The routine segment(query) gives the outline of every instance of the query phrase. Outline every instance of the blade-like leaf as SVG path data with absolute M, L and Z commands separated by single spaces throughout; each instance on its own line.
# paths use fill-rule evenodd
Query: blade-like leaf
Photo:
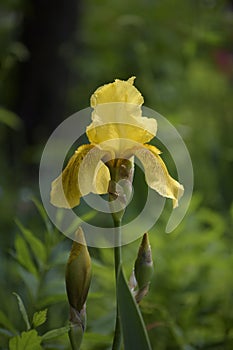
M 20 118 L 13 112 L 4 108 L 0 107 L 0 123 L 3 123 L 9 127 L 13 129 L 17 130 L 22 126 L 22 122 Z
M 32 330 L 28 332 L 22 332 L 21 336 L 19 336 L 19 335 L 10 339 L 9 345 L 9 349 L 12 350 L 43 350 L 40 344 L 42 339 L 37 333 L 36 330 Z
M 37 272 L 37 270 L 31 256 L 28 245 L 27 244 L 23 238 L 21 236 L 17 235 L 15 239 L 15 245 L 16 253 L 16 257 L 19 263 L 30 272 L 36 276 L 38 275 Z
M 67 301 L 67 298 L 65 293 L 61 294 L 56 294 L 43 297 L 38 301 L 37 306 L 38 308 L 42 308 L 53 305 L 53 304 L 61 302 Z
M 125 279 L 122 269 L 120 269 L 119 276 L 118 275 L 117 293 L 119 309 L 123 333 L 124 343 L 125 350 L 151 350 L 151 346 L 150 344 L 148 335 L 139 309 Z
M 65 326 L 67 327 L 63 327 L 56 329 L 54 329 L 45 333 L 42 337 L 43 341 L 46 340 L 48 340 L 53 339 L 68 333 L 68 332 L 70 328 L 70 326 Z
M 40 240 L 29 230 L 24 227 L 17 219 L 16 222 L 16 223 L 21 231 L 25 239 L 29 245 L 35 257 L 39 263 L 45 263 L 46 261 L 46 250 L 44 246 Z
M 32 200 L 32 201 L 35 205 L 37 209 L 40 214 L 40 215 L 43 220 L 45 225 L 48 232 L 48 233 L 52 233 L 53 229 L 52 225 L 49 219 L 48 220 L 48 216 L 43 206 L 37 199 L 38 198 L 33 197 Z
M 15 332 L 15 329 L 11 322 L 8 318 L 3 312 L 3 311 L 0 310 L 0 325 L 5 327 L 7 329 L 13 332 Z
M 37 298 L 37 295 L 40 281 L 39 280 L 36 276 L 27 270 L 23 267 L 22 266 L 18 266 L 18 272 L 20 277 L 25 284 L 28 290 L 28 291 L 33 298 Z
M 33 322 L 32 320 L 33 325 L 35 328 L 41 325 L 46 321 L 47 317 L 47 309 L 34 313 L 33 318 Z
M 2 328 L 0 328 L 0 335 L 3 335 L 5 337 L 10 338 L 15 335 L 10 331 L 6 329 Z
M 15 295 L 17 299 L 18 303 L 19 309 L 24 320 L 28 331 L 29 329 L 30 331 L 31 326 L 30 325 L 29 320 L 26 309 L 25 308 L 24 304 L 21 298 L 18 294 L 14 292 L 13 295 Z

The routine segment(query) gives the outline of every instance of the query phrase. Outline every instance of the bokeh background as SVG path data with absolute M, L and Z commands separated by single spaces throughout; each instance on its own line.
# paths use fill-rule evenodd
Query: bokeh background
M 8 349 L 9 338 L 25 329 L 13 292 L 17 292 L 23 299 L 30 319 L 35 311 L 48 308 L 47 322 L 38 328 L 39 335 L 67 324 L 68 310 L 64 281 L 65 262 L 72 242 L 54 229 L 41 207 L 38 183 L 39 161 L 46 141 L 56 126 L 71 114 L 89 105 L 89 98 L 97 87 L 116 78 L 126 79 L 133 75 L 137 76 L 136 85 L 145 98 L 145 105 L 165 116 L 180 132 L 189 150 L 194 167 L 195 185 L 192 202 L 184 220 L 172 234 L 165 234 L 166 220 L 171 210 L 171 204 L 167 203 L 161 219 L 149 233 L 155 264 L 155 273 L 148 296 L 143 300 L 141 307 L 153 348 L 159 350 L 172 349 L 203 349 L 220 350 L 233 348 L 233 277 L 232 224 L 233 214 L 232 195 L 233 191 L 232 170 L 233 158 L 232 131 L 233 91 L 233 2 L 225 0 L 117 0 L 69 0 L 2 0 L 0 6 L 0 197 L 1 201 L 0 220 L 1 243 L 0 248 L 0 349 Z M 88 301 L 88 326 L 83 345 L 83 350 L 110 349 L 114 323 L 114 291 L 113 258 L 111 249 L 90 249 L 93 259 L 93 279 Z M 130 275 L 138 247 L 138 241 L 124 248 L 124 262 L 126 273 Z M 44 349 L 69 349 L 68 338 L 66 334 L 43 342 Z M 135 181 L 135 210 L 141 201 L 140 194 L 145 188 L 143 174 L 138 170 Z M 166 151 L 162 147 L 170 172 L 175 176 L 175 168 Z M 86 220 L 91 220 L 96 213 L 83 210 Z

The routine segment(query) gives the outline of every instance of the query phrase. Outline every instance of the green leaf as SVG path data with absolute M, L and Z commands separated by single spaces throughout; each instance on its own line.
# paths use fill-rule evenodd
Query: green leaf
M 67 298 L 65 293 L 61 294 L 56 294 L 48 296 L 42 297 L 41 298 L 38 302 L 37 304 L 38 308 L 44 308 L 42 307 L 50 306 L 57 303 L 67 301 Z
M 36 276 L 37 276 L 37 270 L 33 261 L 32 260 L 27 244 L 23 238 L 19 236 L 16 236 L 15 241 L 16 256 L 19 263 L 24 267 L 30 272 Z
M 70 329 L 70 327 L 68 326 L 64 327 L 63 327 L 49 331 L 45 333 L 42 337 L 43 341 L 46 340 L 48 340 L 56 338 L 65 334 L 67 334 Z
M 111 339 L 110 335 L 105 335 L 97 333 L 90 332 L 86 332 L 85 335 L 84 342 L 83 340 L 83 345 L 86 344 L 87 348 L 97 348 L 98 346 L 101 347 L 105 346 L 105 348 L 109 348 L 112 339 Z
M 27 270 L 23 267 L 22 266 L 18 266 L 18 272 L 20 277 L 25 284 L 28 289 L 28 291 L 33 298 L 37 298 L 37 295 L 40 282 L 38 278 L 33 274 Z
M 69 235 L 73 233 L 73 232 L 77 230 L 77 229 L 83 221 L 87 222 L 89 221 L 96 216 L 97 212 L 93 210 L 83 215 L 79 218 L 75 218 L 67 229 L 66 231 L 68 236 Z
M 13 326 L 11 322 L 8 318 L 3 312 L 3 311 L 0 310 L 0 325 L 13 332 L 15 332 L 14 326 Z
M 17 299 L 18 303 L 19 309 L 24 320 L 28 331 L 29 329 L 30 331 L 31 326 L 30 325 L 29 320 L 26 309 L 23 302 L 21 298 L 18 294 L 14 292 L 13 295 L 15 295 Z
M 72 350 L 80 350 L 81 345 L 82 343 L 84 331 L 81 325 L 82 324 L 72 323 L 71 322 L 69 333 L 69 337 L 70 343 Z
M 29 245 L 35 257 L 40 264 L 42 260 L 43 263 L 47 262 L 46 261 L 46 252 L 45 248 L 43 244 L 31 231 L 27 229 L 17 220 L 16 219 L 16 223 L 23 235 L 26 241 Z
M 11 338 L 13 335 L 14 337 L 14 334 L 8 330 L 3 328 L 0 328 L 0 335 L 3 335 L 4 337 Z
M 13 129 L 17 130 L 22 126 L 22 122 L 20 118 L 14 113 L 4 108 L 1 108 L 0 106 L 0 122 L 3 123 Z
M 28 332 L 22 332 L 21 336 L 19 335 L 10 339 L 9 345 L 9 349 L 12 350 L 43 350 L 43 349 L 40 344 L 41 344 L 42 338 L 37 334 L 36 330 L 32 330 Z
M 139 309 L 125 279 L 122 269 L 120 269 L 119 276 L 118 275 L 117 294 L 121 321 L 123 333 L 124 342 L 125 350 L 151 350 L 151 346 L 150 344 L 148 335 Z
M 40 215 L 43 220 L 45 225 L 48 232 L 48 233 L 52 233 L 53 229 L 52 225 L 49 219 L 48 220 L 48 216 L 43 206 L 37 199 L 38 198 L 33 197 L 32 200 L 32 201 L 36 207 Z
M 46 322 L 47 316 L 47 309 L 34 313 L 33 317 L 33 321 L 32 322 L 34 327 L 37 327 L 41 325 Z

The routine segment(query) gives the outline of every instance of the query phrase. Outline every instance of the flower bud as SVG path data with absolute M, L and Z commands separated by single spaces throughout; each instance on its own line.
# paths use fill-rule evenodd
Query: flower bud
M 76 310 L 80 313 L 83 308 L 86 301 L 87 296 L 90 285 L 91 279 L 91 260 L 86 244 L 83 232 L 80 226 L 76 233 L 76 237 L 74 238 L 78 241 L 74 241 L 71 250 L 68 262 L 66 268 L 66 287 L 69 303 L 72 308 Z
M 142 298 L 146 295 L 149 289 L 150 282 L 153 274 L 154 269 L 153 265 L 152 254 L 150 245 L 149 240 L 148 233 L 145 233 L 142 240 L 141 245 L 139 249 L 137 258 L 135 262 L 134 268 L 135 276 L 138 286 L 139 289 L 135 297 L 137 302 L 140 302 Z

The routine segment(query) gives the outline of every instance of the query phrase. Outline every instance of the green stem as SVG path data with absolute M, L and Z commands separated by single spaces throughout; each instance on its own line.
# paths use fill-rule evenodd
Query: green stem
M 117 287 L 120 269 L 121 269 L 122 260 L 121 253 L 121 220 L 114 220 L 115 232 L 115 245 L 114 250 L 115 270 L 115 275 L 116 287 Z M 122 339 L 121 330 L 121 325 L 119 311 L 118 301 L 116 295 L 116 300 L 117 304 L 116 309 L 116 316 L 115 329 L 112 350 L 120 350 L 121 346 L 121 337 Z

